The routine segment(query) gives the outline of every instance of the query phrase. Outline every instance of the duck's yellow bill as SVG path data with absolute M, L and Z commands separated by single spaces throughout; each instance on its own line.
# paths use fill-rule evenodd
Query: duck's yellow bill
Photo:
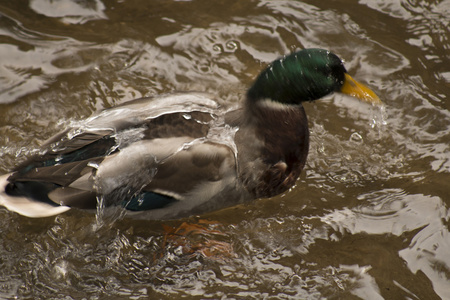
M 346 94 L 359 99 L 362 101 L 370 103 L 376 105 L 381 105 L 382 101 L 379 98 L 373 91 L 363 84 L 356 81 L 349 75 L 345 72 L 345 80 L 341 90 L 342 93 Z

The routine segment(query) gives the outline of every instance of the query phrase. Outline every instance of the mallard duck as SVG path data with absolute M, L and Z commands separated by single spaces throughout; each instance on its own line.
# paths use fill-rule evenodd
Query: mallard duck
M 316 100 L 335 92 L 341 92 L 371 103 L 381 103 L 375 93 L 349 76 L 340 58 L 325 49 L 304 49 L 276 60 L 261 72 L 246 94 L 245 100 L 237 107 L 227 108 L 211 95 L 200 93 L 178 93 L 134 100 L 99 112 L 51 138 L 42 145 L 41 154 L 30 158 L 11 173 L 0 177 L 0 204 L 11 210 L 28 217 L 43 217 L 55 215 L 73 208 L 94 209 L 98 206 L 121 206 L 148 219 L 167 219 L 199 214 L 246 202 L 252 199 L 272 197 L 286 191 L 294 185 L 306 162 L 309 144 L 309 131 L 303 102 Z

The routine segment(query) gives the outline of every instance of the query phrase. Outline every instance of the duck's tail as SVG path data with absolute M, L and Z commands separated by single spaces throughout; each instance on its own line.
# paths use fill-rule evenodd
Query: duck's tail
M 35 201 L 26 197 L 20 196 L 11 196 L 5 193 L 5 189 L 8 183 L 7 179 L 11 174 L 8 174 L 0 176 L 0 206 L 4 206 L 8 210 L 12 211 L 24 216 L 32 218 L 39 218 L 53 216 L 65 212 L 71 208 L 67 206 L 53 206 L 47 203 Z

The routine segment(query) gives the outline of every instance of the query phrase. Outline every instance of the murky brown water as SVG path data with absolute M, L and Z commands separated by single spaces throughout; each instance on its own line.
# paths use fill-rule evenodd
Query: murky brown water
M 328 48 L 343 57 L 350 72 L 371 86 L 386 104 L 384 112 L 339 95 L 306 105 L 311 131 L 311 148 L 308 164 L 295 188 L 281 196 L 187 220 L 216 231 L 199 230 L 182 238 L 168 228 L 181 228 L 183 221 L 161 222 L 124 219 L 99 224 L 94 214 L 74 210 L 57 217 L 39 220 L 27 219 L 0 208 L 0 298 L 39 299 L 176 299 L 180 297 L 226 299 L 450 299 L 450 103 L 448 99 L 450 88 L 450 1 L 363 0 L 357 1 L 229 1 L 60 0 L 0 1 L 0 174 L 6 173 L 50 136 L 72 121 L 89 116 L 93 111 L 139 97 L 178 90 L 199 90 L 219 93 L 226 101 L 237 101 L 264 65 L 279 56 L 302 47 Z

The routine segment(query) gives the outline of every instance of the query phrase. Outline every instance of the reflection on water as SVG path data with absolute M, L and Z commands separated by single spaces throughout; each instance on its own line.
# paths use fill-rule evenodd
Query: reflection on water
M 284 195 L 186 220 L 167 222 L 144 221 L 118 217 L 119 213 L 98 223 L 95 214 L 73 210 L 61 216 L 40 220 L 26 219 L 0 208 L 0 298 L 96 299 L 101 298 L 190 298 L 365 299 L 450 299 L 449 175 L 450 171 L 450 108 L 447 100 L 450 78 L 448 67 L 450 5 L 449 1 L 263 1 L 111 1 L 89 0 L 77 1 L 19 0 L 0 3 L 0 174 L 6 173 L 60 129 L 96 111 L 134 98 L 181 90 L 213 91 L 230 104 L 240 100 L 248 86 L 264 65 L 279 56 L 302 47 L 318 47 L 331 49 L 343 58 L 350 73 L 374 88 L 386 105 L 383 111 L 338 95 L 318 102 L 305 104 L 311 131 L 311 145 L 308 163 L 296 187 Z M 199 229 L 184 236 L 178 234 L 185 221 Z
M 38 14 L 53 18 L 57 18 L 63 23 L 82 24 L 88 21 L 99 19 L 105 19 L 107 18 L 104 13 L 105 7 L 103 3 L 99 0 L 89 1 L 76 1 L 64 0 L 55 2 L 50 0 L 30 0 L 29 7 Z

